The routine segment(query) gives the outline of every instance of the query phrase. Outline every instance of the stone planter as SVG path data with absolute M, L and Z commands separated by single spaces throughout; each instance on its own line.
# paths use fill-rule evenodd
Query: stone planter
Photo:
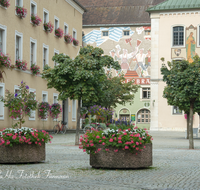
M 109 151 L 108 152 L 102 151 L 104 147 L 103 145 L 96 145 L 96 149 L 101 148 L 102 150 L 95 154 L 90 154 L 90 165 L 94 168 L 140 168 L 148 167 L 152 165 L 152 144 L 145 144 L 146 148 L 141 151 L 137 151 L 138 154 L 132 154 L 129 150 L 125 150 L 119 149 L 117 153 L 113 151 L 117 148 L 113 147 L 109 147 Z
M 14 147 L 6 146 L 0 146 L 0 163 L 25 163 L 38 162 L 45 161 L 45 143 L 40 143 L 42 144 L 41 146 L 33 144 L 29 145 L 30 144 L 18 144 L 12 146 Z

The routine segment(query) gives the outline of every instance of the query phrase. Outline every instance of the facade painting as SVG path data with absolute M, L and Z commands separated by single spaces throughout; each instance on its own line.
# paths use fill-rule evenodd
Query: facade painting
M 150 34 L 151 30 L 150 26 L 142 27 L 132 27 L 128 27 L 92 28 L 83 28 L 84 33 L 83 42 L 85 44 L 89 44 L 95 47 L 99 47 L 103 49 L 105 55 L 110 55 L 116 61 L 118 61 L 121 66 L 121 69 L 117 71 L 109 68 L 105 68 L 105 72 L 111 72 L 113 76 L 119 76 L 124 73 L 125 78 L 124 82 L 128 82 L 134 79 L 135 84 L 141 85 L 141 89 L 135 94 L 135 98 L 133 104 L 118 105 L 115 109 L 114 119 L 130 120 L 134 123 L 139 127 L 144 128 L 150 128 L 150 120 L 146 122 L 141 119 L 138 120 L 137 114 L 138 110 L 142 110 L 150 107 L 150 97 L 144 97 L 142 94 L 144 90 L 140 90 L 147 87 L 150 91 L 151 57 L 151 36 Z M 108 36 L 103 36 L 103 32 L 108 31 Z

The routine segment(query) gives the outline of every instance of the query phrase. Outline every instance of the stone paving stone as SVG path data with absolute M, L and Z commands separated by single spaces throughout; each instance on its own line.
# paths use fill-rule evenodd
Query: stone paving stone
M 44 163 L 26 164 L 10 165 L 8 164 L 4 165 L 0 164 L 0 190 L 49 190 L 66 190 L 71 189 L 75 190 L 79 189 L 94 190 L 116 190 L 166 190 L 200 190 L 200 182 L 199 178 L 200 174 L 200 150 L 200 139 L 195 139 L 195 150 L 188 150 L 189 144 L 188 139 L 184 139 L 185 133 L 183 132 L 150 132 L 154 139 L 153 142 L 153 166 L 147 169 L 133 170 L 117 170 L 93 169 L 89 164 L 89 155 L 79 150 L 78 146 L 74 146 L 75 138 L 75 134 L 57 135 L 53 135 L 54 137 L 51 144 L 46 144 L 46 160 Z M 48 172 L 56 178 L 46 177 Z M 28 178 L 32 173 L 35 178 Z M 7 172 L 10 176 L 5 177 Z M 23 175 L 19 176 L 23 170 Z

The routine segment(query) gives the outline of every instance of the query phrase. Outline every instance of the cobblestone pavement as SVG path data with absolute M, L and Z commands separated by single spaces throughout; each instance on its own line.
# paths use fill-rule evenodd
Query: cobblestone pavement
M 116 189 L 125 190 L 148 190 L 152 189 L 157 190 L 200 190 L 200 139 L 195 139 L 195 150 L 188 150 L 189 143 L 188 140 L 184 139 L 184 132 L 150 132 L 154 139 L 153 142 L 153 166 L 147 169 L 133 170 L 116 170 L 94 169 L 89 166 L 89 156 L 81 150 L 79 150 L 78 146 L 74 146 L 75 138 L 75 134 L 55 135 L 51 144 L 47 144 L 46 149 L 46 160 L 44 163 L 9 165 L 0 165 L 1 174 L 0 175 L 0 190 L 52 190 L 72 190 L 84 189 L 87 190 Z M 32 175 L 32 178 L 27 177 Z

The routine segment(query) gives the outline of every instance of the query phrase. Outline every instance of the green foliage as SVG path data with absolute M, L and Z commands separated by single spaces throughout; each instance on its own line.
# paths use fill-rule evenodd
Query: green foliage
M 35 99 L 35 93 L 29 93 L 29 87 L 26 83 L 22 81 L 19 87 L 19 91 L 16 93 L 15 94 L 10 92 L 9 90 L 6 90 L 6 94 L 5 98 L 1 97 L 0 96 L 0 101 L 4 102 L 4 106 L 9 108 L 9 116 L 13 119 L 19 119 L 19 122 L 15 123 L 14 126 L 14 127 L 18 127 L 19 124 L 21 129 L 21 124 L 25 123 L 25 117 L 27 114 L 30 118 L 31 112 L 31 110 L 36 110 L 37 108 L 37 102 Z
M 196 56 L 194 62 L 190 64 L 189 62 L 185 60 L 168 62 L 168 67 L 171 69 L 168 69 L 166 65 L 162 65 L 161 72 L 163 76 L 163 81 L 166 82 L 167 86 L 165 88 L 163 93 L 163 97 L 167 99 L 168 104 L 171 105 L 178 106 L 180 110 L 184 110 L 187 113 L 189 113 L 190 107 L 190 103 L 193 102 L 194 104 L 194 112 L 200 112 L 200 95 L 199 97 L 200 91 L 200 61 L 199 57 Z

